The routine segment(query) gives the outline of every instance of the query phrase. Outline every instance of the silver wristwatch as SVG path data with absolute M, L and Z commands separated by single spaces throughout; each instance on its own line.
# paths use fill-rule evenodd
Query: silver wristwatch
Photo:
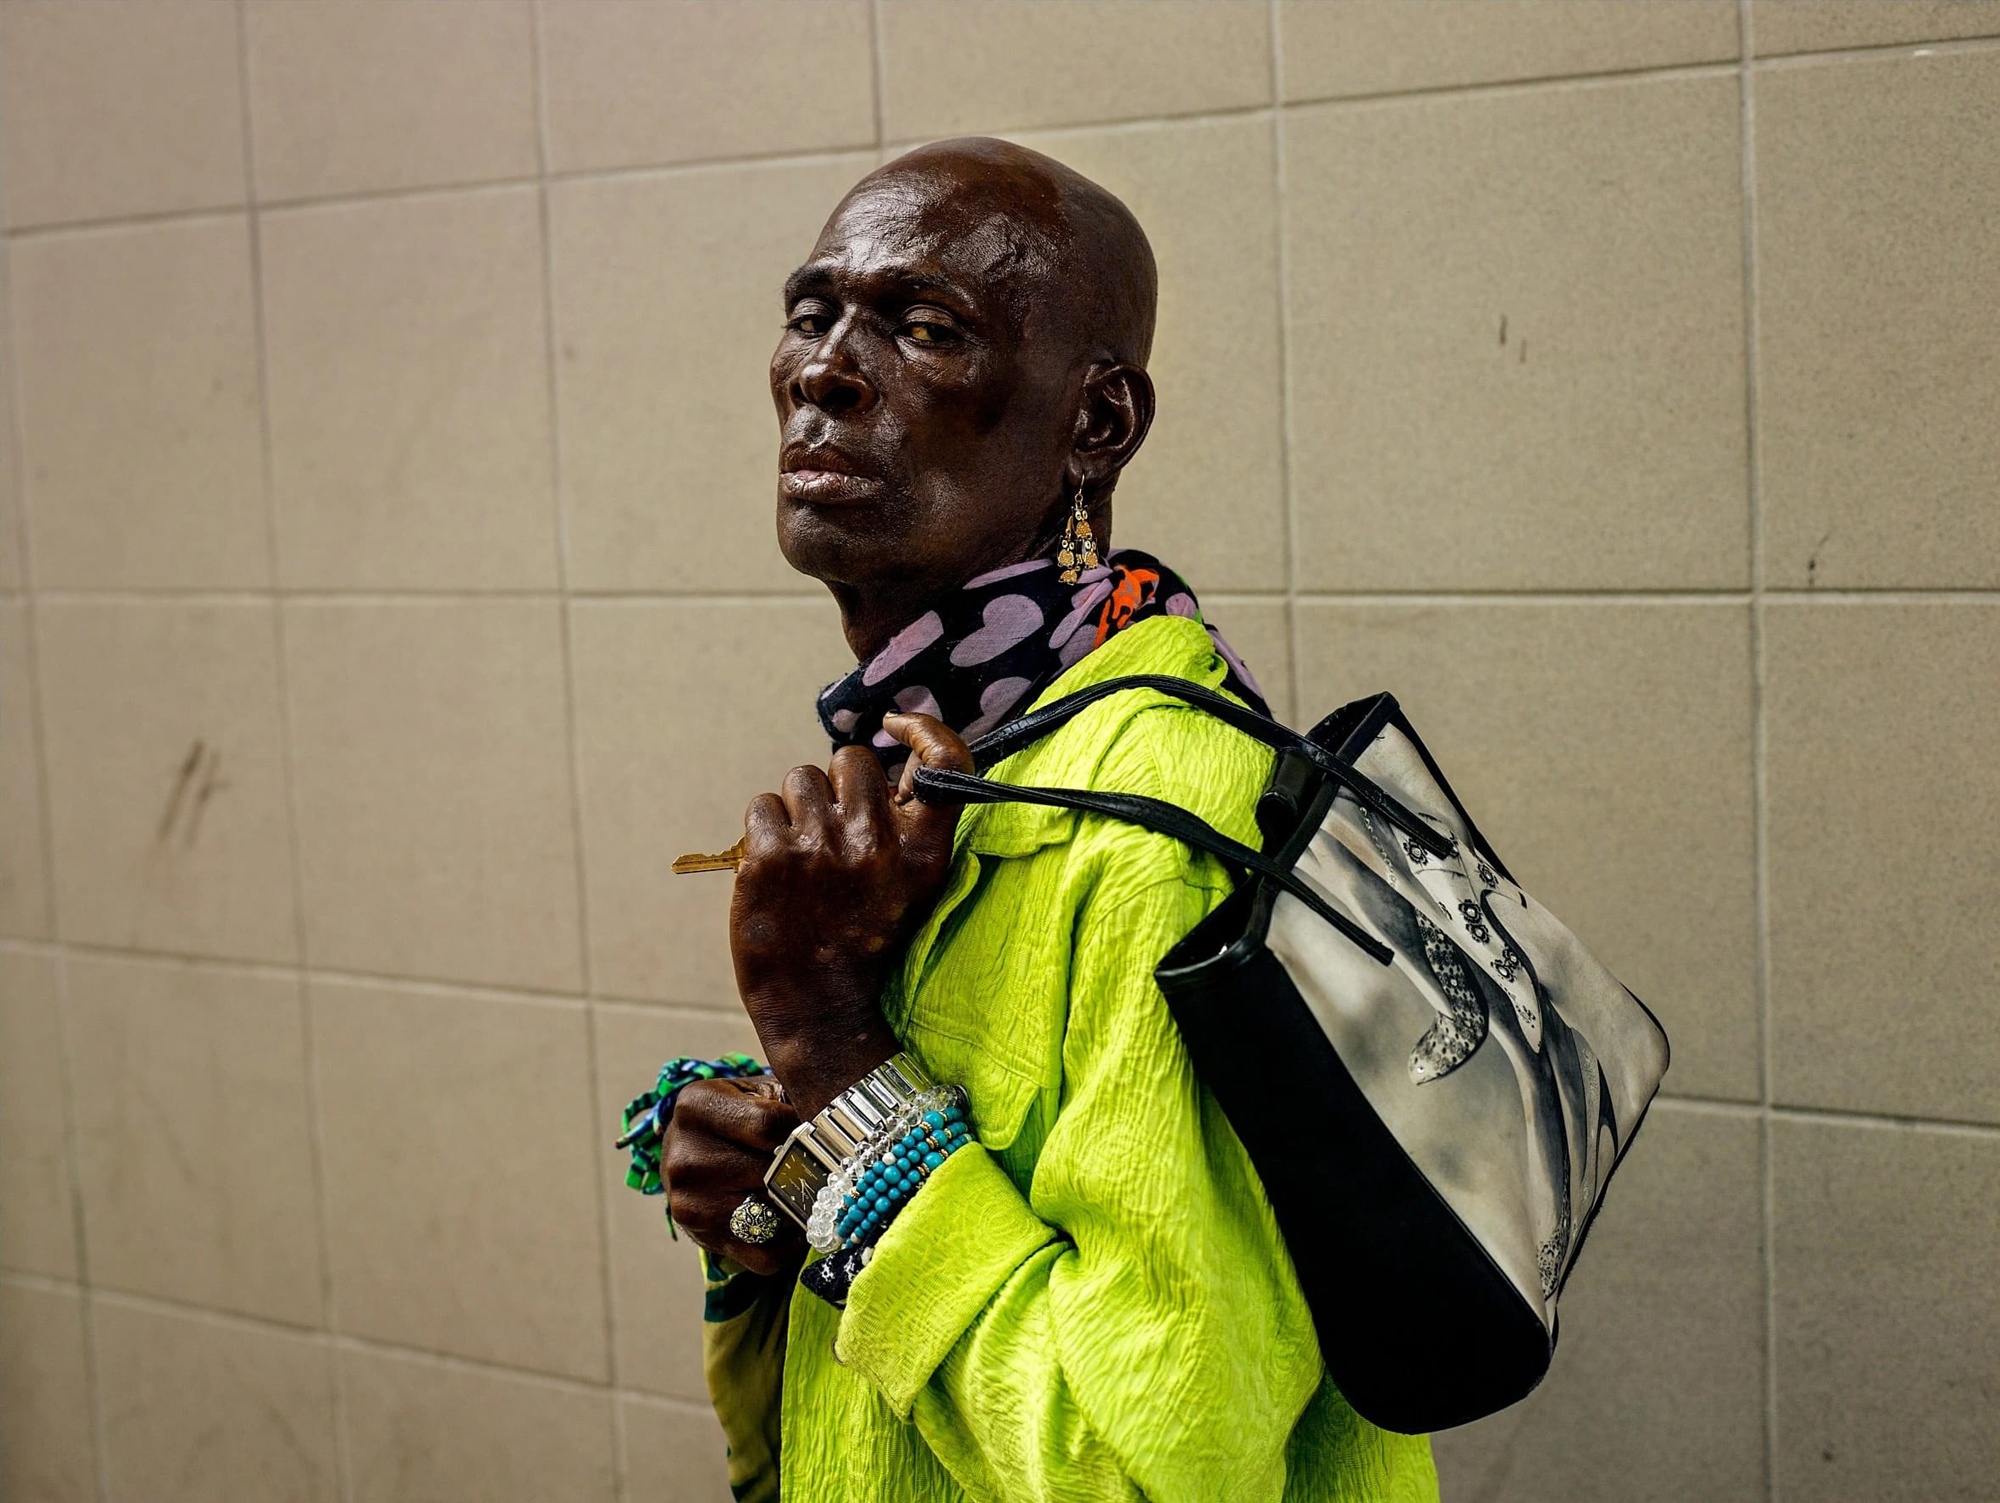
M 777 1151 L 764 1177 L 769 1199 L 805 1228 L 817 1197 L 832 1173 L 854 1158 L 896 1113 L 936 1084 L 911 1053 L 900 1052 L 843 1091 L 820 1113 L 794 1130 Z

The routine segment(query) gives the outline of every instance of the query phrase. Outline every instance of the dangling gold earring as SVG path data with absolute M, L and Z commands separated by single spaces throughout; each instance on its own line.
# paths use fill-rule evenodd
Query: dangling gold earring
M 1057 557 L 1062 570 L 1059 577 L 1064 584 L 1075 584 L 1080 576 L 1080 569 L 1095 569 L 1099 563 L 1093 532 L 1085 507 L 1083 490 L 1080 484 L 1074 498 Z

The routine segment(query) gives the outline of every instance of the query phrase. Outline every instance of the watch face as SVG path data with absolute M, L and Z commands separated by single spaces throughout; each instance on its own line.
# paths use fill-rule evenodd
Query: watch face
M 803 1145 L 794 1140 L 787 1145 L 767 1175 L 766 1182 L 770 1196 L 802 1226 L 808 1221 L 815 1201 L 827 1178 L 826 1171 Z

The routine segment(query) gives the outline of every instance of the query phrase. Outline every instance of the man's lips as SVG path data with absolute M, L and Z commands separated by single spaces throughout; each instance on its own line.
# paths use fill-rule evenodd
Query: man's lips
M 781 472 L 779 486 L 781 494 L 791 500 L 834 504 L 861 500 L 873 495 L 880 489 L 881 482 L 873 477 L 836 470 L 811 467 L 808 461 L 799 468 L 787 468 Z

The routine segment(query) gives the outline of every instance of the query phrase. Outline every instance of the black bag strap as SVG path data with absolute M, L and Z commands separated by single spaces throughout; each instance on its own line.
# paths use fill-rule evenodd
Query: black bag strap
M 1435 857 L 1448 860 L 1455 852 L 1455 842 L 1410 812 L 1354 766 L 1306 736 L 1219 693 L 1181 678 L 1162 675 L 1134 675 L 1107 680 L 1068 695 L 993 732 L 971 745 L 978 766 L 986 766 L 1017 751 L 1057 729 L 1094 702 L 1125 690 L 1148 689 L 1182 700 L 1277 749 L 1294 748 L 1334 780 L 1349 789 L 1358 802 L 1399 829 Z
M 1019 802 L 1071 808 L 1102 814 L 1147 828 L 1214 855 L 1236 867 L 1254 872 L 1288 891 L 1382 965 L 1391 964 L 1394 953 L 1332 906 L 1293 870 L 1222 833 L 1200 817 L 1172 803 L 1136 794 L 1013 785 L 951 770 L 919 766 L 914 775 L 915 790 L 928 802 L 946 801 L 988 803 Z

